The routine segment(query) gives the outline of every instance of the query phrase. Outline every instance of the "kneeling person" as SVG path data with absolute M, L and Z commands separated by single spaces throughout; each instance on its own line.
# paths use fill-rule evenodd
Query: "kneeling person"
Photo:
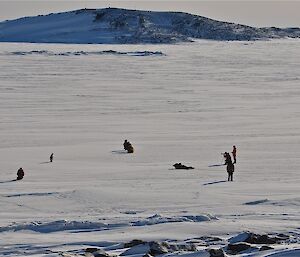
M 129 153 L 133 153 L 134 151 L 134 149 L 132 145 L 129 141 L 125 140 L 123 144 L 125 150 Z
M 19 168 L 17 172 L 17 180 L 22 180 L 24 176 L 24 172 L 22 168 Z

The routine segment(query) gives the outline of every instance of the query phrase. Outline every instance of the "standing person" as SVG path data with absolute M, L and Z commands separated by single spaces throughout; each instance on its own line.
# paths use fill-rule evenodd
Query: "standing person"
M 233 180 L 234 164 L 233 164 L 229 153 L 225 152 L 224 155 L 226 159 L 225 160 L 225 165 L 227 165 L 228 181 L 233 181 Z
M 53 154 L 54 156 L 53 152 L 50 156 L 50 162 L 53 162 Z
M 232 153 L 234 161 L 233 163 L 235 164 L 236 162 L 236 154 L 237 150 L 235 145 L 234 144 Z
M 22 168 L 22 167 L 18 169 L 17 174 L 17 180 L 22 180 L 24 176 L 24 172 Z
M 124 150 L 127 150 L 130 143 L 126 140 L 128 139 L 125 139 L 124 144 L 123 142 Z

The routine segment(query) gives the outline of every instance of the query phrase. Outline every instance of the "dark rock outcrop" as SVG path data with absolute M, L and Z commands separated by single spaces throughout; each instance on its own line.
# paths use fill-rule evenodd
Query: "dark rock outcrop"
M 137 239 L 133 239 L 133 240 L 127 243 L 124 243 L 124 248 L 128 248 L 138 245 L 147 243 L 142 240 Z
M 269 237 L 271 236 L 267 235 L 268 234 L 262 235 L 250 233 L 248 238 L 244 241 L 251 244 L 274 244 L 279 240 L 274 237 Z
M 232 254 L 236 254 L 244 251 L 249 249 L 250 247 L 251 249 L 251 245 L 246 243 L 237 243 L 233 244 L 228 244 L 227 250 L 228 249 Z
M 229 239 L 230 244 L 231 243 L 244 242 L 252 244 L 275 244 L 280 242 L 285 241 L 289 239 L 289 236 L 284 234 L 280 234 L 272 235 L 264 234 L 262 235 L 248 232 L 244 232 L 242 233 Z
M 225 257 L 225 253 L 224 253 L 223 249 L 209 249 L 208 251 L 210 255 L 210 257 Z
M 111 255 L 104 251 L 105 250 L 100 249 L 91 253 L 95 256 L 93 257 L 115 257 L 115 255 Z
M 154 256 L 167 253 L 169 252 L 170 246 L 168 243 L 164 242 L 151 241 L 150 243 L 149 241 L 149 248 L 150 246 L 149 254 L 153 256 Z
M 170 252 L 179 251 L 185 251 L 192 252 L 197 251 L 197 248 L 195 244 L 190 243 L 188 244 L 169 244 L 168 248 Z
M 85 250 L 86 253 L 92 253 L 97 251 L 101 249 L 98 248 L 91 247 L 87 248 Z
M 258 250 L 261 251 L 271 250 L 275 248 L 265 245 L 261 246 L 262 247 Z

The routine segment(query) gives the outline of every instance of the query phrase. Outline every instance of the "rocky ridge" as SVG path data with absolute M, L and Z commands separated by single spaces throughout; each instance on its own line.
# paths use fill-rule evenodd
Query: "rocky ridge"
M 47 43 L 85 43 L 132 44 L 147 43 L 151 44 L 185 42 L 192 41 L 196 39 L 238 41 L 261 40 L 279 38 L 300 38 L 300 28 L 277 28 L 273 27 L 259 28 L 226 22 L 219 21 L 196 15 L 180 12 L 162 12 L 131 10 L 115 8 L 107 8 L 103 9 L 84 9 L 61 13 L 21 18 L 16 20 L 0 22 L 0 42 L 24 42 Z

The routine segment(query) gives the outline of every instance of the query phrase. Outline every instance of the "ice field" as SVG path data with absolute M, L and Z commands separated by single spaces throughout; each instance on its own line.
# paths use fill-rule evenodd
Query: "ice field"
M 298 39 L 249 42 L 216 42 L 208 41 L 171 45 L 84 45 L 0 43 L 0 154 L 1 158 L 0 197 L 0 256 L 60 256 L 82 254 L 83 249 L 93 246 L 102 247 L 111 254 L 120 255 L 125 248 L 115 246 L 133 239 L 152 240 L 185 240 L 207 236 L 216 236 L 226 240 L 246 231 L 257 233 L 285 233 L 294 238 L 288 243 L 275 246 L 273 250 L 262 252 L 255 250 L 241 253 L 235 256 L 300 256 L 300 175 L 299 171 L 300 163 L 300 44 Z M 231 152 L 233 144 L 237 146 L 237 161 L 233 182 L 227 182 L 226 166 L 218 166 L 224 162 L 221 152 Z M 124 153 L 122 144 L 127 138 L 135 148 L 135 154 Z M 193 170 L 175 170 L 172 165 L 178 161 L 196 168 Z M 26 172 L 22 181 L 13 181 L 20 166 Z M 210 256 L 198 247 L 199 252 L 187 253 L 183 256 Z M 130 252 L 122 255 L 140 257 L 145 256 L 143 250 Z M 53 163 L 48 163 L 51 152 L 55 154 Z

